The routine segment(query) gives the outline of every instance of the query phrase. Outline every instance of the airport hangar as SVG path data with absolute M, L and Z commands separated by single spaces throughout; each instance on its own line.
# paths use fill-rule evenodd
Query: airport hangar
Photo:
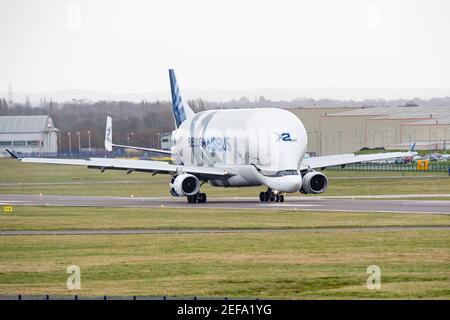
M 393 150 L 400 149 L 408 149 L 412 143 L 416 143 L 416 150 L 450 150 L 450 107 L 439 106 L 433 107 L 407 106 L 409 107 L 371 107 L 349 108 L 302 108 L 288 109 L 301 119 L 308 133 L 308 152 L 314 155 L 325 155 L 356 152 L 365 147 L 374 148 L 382 147 Z
M 47 115 L 42 115 L 38 116 L 0 116 L 0 157 L 7 157 L 9 156 L 4 149 L 7 148 L 19 154 L 24 153 L 54 153 L 58 152 L 58 136 L 59 130 L 55 127 L 51 118 Z

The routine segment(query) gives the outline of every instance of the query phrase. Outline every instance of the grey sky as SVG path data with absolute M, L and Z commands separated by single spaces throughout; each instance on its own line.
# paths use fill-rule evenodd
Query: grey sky
M 375 87 L 412 88 L 450 88 L 450 1 L 441 0 L 417 1 L 316 1 L 241 1 L 237 0 L 217 1 L 208 0 L 178 1 L 122 1 L 0 0 L 0 91 L 7 91 L 10 81 L 16 91 L 29 92 L 74 89 L 102 90 L 119 93 L 166 90 L 168 86 L 167 68 L 174 67 L 184 88 L 240 90 L 255 88 L 302 88 L 325 87 L 369 88 Z

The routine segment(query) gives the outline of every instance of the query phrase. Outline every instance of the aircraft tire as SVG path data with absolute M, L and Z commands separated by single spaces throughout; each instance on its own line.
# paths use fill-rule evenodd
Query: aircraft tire
M 198 203 L 206 203 L 207 198 L 206 193 L 199 193 L 197 199 L 198 199 Z

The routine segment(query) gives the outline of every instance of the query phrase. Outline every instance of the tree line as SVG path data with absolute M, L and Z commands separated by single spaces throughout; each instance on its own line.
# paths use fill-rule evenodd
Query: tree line
M 83 100 L 76 100 L 60 103 L 42 99 L 38 106 L 33 106 L 28 100 L 23 103 L 8 103 L 5 98 L 0 98 L 0 116 L 11 115 L 51 115 L 56 128 L 60 129 L 59 142 L 60 151 L 69 151 L 69 135 L 71 140 L 72 151 L 78 151 L 78 131 L 80 136 L 81 148 L 88 148 L 88 139 L 90 135 L 91 148 L 103 149 L 106 119 L 107 114 L 113 118 L 113 141 L 118 144 L 128 144 L 136 146 L 159 148 L 159 134 L 174 131 L 174 123 L 171 103 L 167 101 L 158 101 L 149 102 L 145 100 L 138 103 L 126 101 L 100 101 L 94 102 Z M 195 112 L 211 109 L 242 108 L 257 108 L 278 107 L 282 108 L 317 107 L 364 107 L 387 106 L 412 106 L 443 105 L 450 106 L 450 98 L 434 98 L 427 100 L 417 99 L 407 100 L 403 99 L 391 100 L 384 100 L 380 99 L 359 101 L 350 100 L 346 101 L 327 99 L 316 100 L 312 99 L 300 98 L 289 101 L 273 101 L 262 97 L 251 101 L 244 97 L 238 100 L 233 100 L 226 102 L 205 101 L 201 99 L 187 101 Z
M 151 102 L 143 101 L 138 103 L 123 101 L 74 102 L 58 103 L 52 101 L 33 107 L 25 104 L 15 103 L 10 107 L 5 99 L 0 99 L 0 116 L 11 115 L 48 115 L 52 118 L 56 128 L 60 129 L 59 144 L 60 151 L 65 152 L 69 150 L 69 135 L 71 139 L 72 151 L 78 151 L 78 131 L 80 135 L 81 149 L 88 148 L 88 139 L 90 135 L 91 148 L 104 148 L 104 139 L 107 114 L 113 118 L 113 139 L 116 144 L 129 144 L 146 147 L 158 147 L 158 134 L 164 132 L 171 132 L 174 128 L 171 105 L 169 102 Z

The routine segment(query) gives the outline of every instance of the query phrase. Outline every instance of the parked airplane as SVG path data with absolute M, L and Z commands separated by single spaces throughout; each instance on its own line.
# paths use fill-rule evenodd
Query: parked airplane
M 128 174 L 134 171 L 170 175 L 169 191 L 175 197 L 186 196 L 189 203 L 205 203 L 207 198 L 205 193 L 200 192 L 201 185 L 206 182 L 214 186 L 223 187 L 241 187 L 266 185 L 267 191 L 259 193 L 260 201 L 278 201 L 283 202 L 285 193 L 300 192 L 306 194 L 321 194 L 328 188 L 328 179 L 324 174 L 315 170 L 338 165 L 410 156 L 414 154 L 412 151 L 362 155 L 346 154 L 305 158 L 308 136 L 302 123 L 292 112 L 275 108 L 252 109 L 209 110 L 196 113 L 182 100 L 174 72 L 171 68 L 169 72 L 175 128 L 172 134 L 173 145 L 170 151 L 114 144 L 112 140 L 112 120 L 108 116 L 105 137 L 105 148 L 109 151 L 115 148 L 128 148 L 170 154 L 174 163 L 159 161 L 115 159 L 109 158 L 72 159 L 44 158 L 19 158 L 22 162 L 45 163 L 84 166 L 102 170 L 125 170 Z M 7 150 L 13 158 L 18 158 L 13 152 Z

